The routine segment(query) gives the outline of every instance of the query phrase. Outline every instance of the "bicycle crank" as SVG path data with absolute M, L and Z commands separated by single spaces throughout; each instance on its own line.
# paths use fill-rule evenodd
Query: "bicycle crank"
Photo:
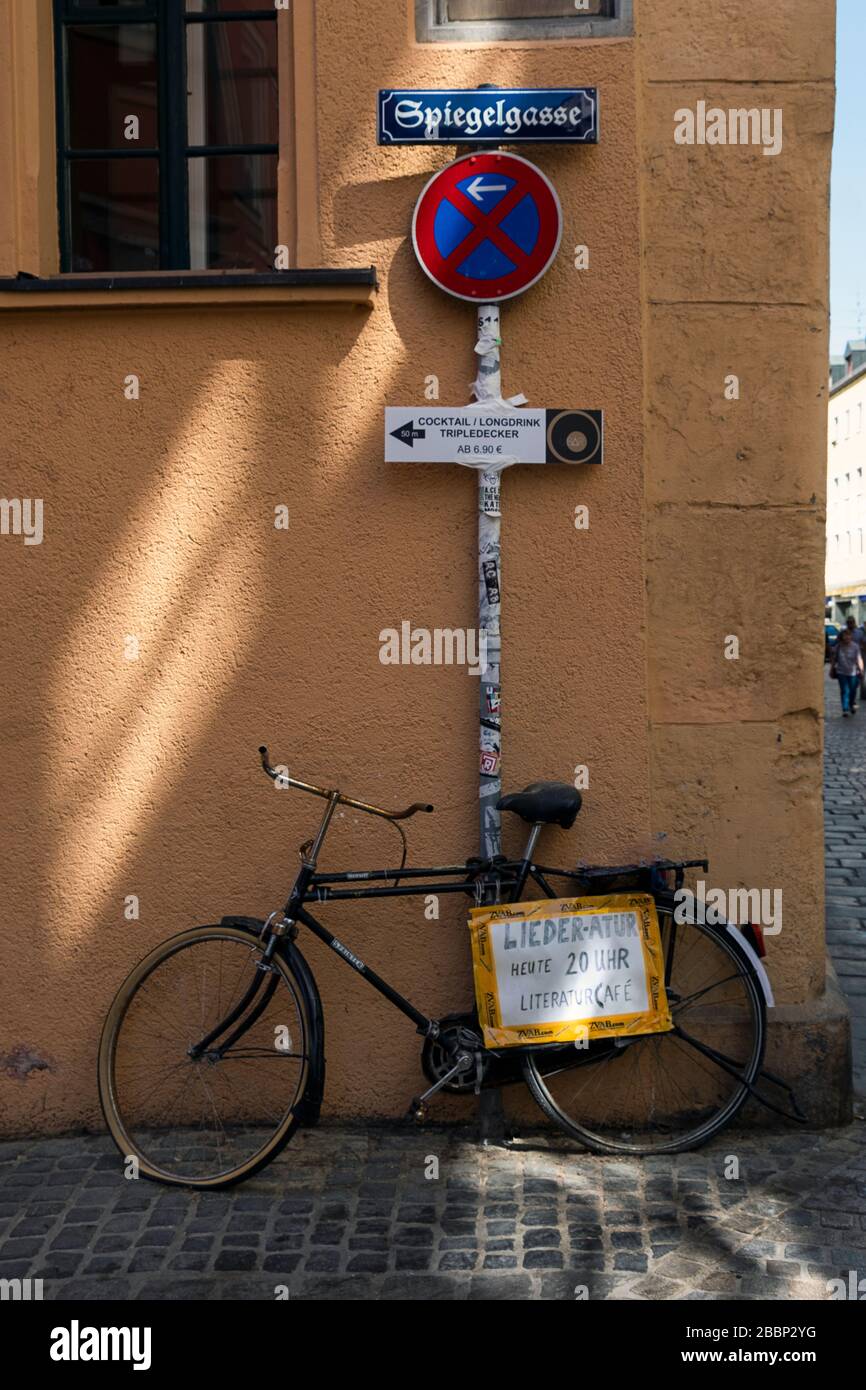
M 477 1092 L 488 1079 L 493 1059 L 484 1049 L 482 1038 L 474 1014 L 445 1016 L 440 1022 L 438 1035 L 426 1038 L 422 1051 L 421 1064 L 425 1077 L 432 1083 L 440 1083 L 449 1093 L 466 1095 Z M 468 1053 L 471 1061 L 455 1069 L 454 1064 L 458 1053 Z
M 419 1097 L 414 1098 L 410 1103 L 408 1117 L 421 1124 L 426 1117 L 429 1099 L 460 1073 L 468 1069 L 476 1070 L 473 1065 L 474 1059 L 472 1054 L 468 1052 L 460 1052 L 453 1066 L 441 1078 Z

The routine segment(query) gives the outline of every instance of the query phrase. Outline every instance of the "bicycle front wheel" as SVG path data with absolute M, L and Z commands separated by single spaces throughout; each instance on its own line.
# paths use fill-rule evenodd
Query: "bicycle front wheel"
M 614 1040 L 591 1041 L 585 1051 L 560 1049 L 528 1053 L 523 1060 L 524 1079 L 540 1107 L 560 1128 L 595 1152 L 646 1155 L 686 1151 L 706 1142 L 730 1122 L 747 1099 L 763 1060 L 767 1024 L 763 991 L 748 955 L 725 928 L 673 921 L 673 900 L 656 900 L 666 968 L 666 990 L 675 1029 L 671 1032 Z
M 269 963 L 263 962 L 263 946 L 256 936 L 233 927 L 209 926 L 189 930 L 160 945 L 131 972 L 112 1004 L 102 1034 L 99 1055 L 99 1094 L 109 1131 L 125 1158 L 136 1160 L 141 1175 L 165 1182 L 201 1188 L 223 1187 L 252 1175 L 281 1150 L 296 1128 L 295 1108 L 304 1094 L 314 1042 L 304 992 L 287 962 L 277 952 Z

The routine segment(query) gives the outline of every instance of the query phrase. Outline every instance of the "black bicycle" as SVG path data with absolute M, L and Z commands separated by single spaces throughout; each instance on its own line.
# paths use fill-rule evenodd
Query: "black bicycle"
M 703 1144 L 729 1123 L 755 1089 L 762 1067 L 766 1030 L 765 989 L 760 932 L 680 918 L 678 893 L 688 868 L 708 868 L 706 861 L 658 861 L 617 867 L 558 869 L 537 864 L 534 851 L 544 824 L 572 827 L 581 805 L 580 793 L 565 783 L 536 783 L 499 803 L 531 826 L 522 859 L 470 859 L 458 866 L 409 869 L 402 821 L 433 807 L 417 803 L 396 813 L 291 778 L 270 765 L 262 747 L 261 764 L 270 777 L 328 802 L 316 835 L 300 849 L 301 866 L 285 907 L 264 921 L 237 916 L 182 932 L 156 948 L 131 971 L 110 1008 L 99 1047 L 99 1089 L 106 1122 L 123 1156 L 135 1159 L 142 1175 L 168 1183 L 215 1189 L 249 1177 L 281 1151 L 299 1124 L 314 1124 L 320 1115 L 325 1079 L 323 1010 L 316 982 L 295 940 L 304 925 L 408 1018 L 423 1038 L 421 1065 L 430 1087 L 409 1106 L 412 1117 L 423 1118 L 430 1098 L 441 1090 L 465 1095 L 523 1080 L 545 1114 L 570 1136 L 596 1152 L 641 1155 L 679 1152 Z M 476 904 L 520 901 L 530 884 L 548 899 L 560 896 L 550 880 L 561 880 L 568 894 L 650 893 L 655 900 L 665 964 L 664 984 L 673 1025 L 669 1031 L 632 1037 L 601 1037 L 579 1047 L 573 1043 L 488 1049 L 475 1011 L 431 1019 L 415 1007 L 309 913 L 310 903 L 448 893 L 464 894 Z M 404 849 L 398 869 L 318 874 L 317 859 L 338 805 L 391 821 L 400 831 Z

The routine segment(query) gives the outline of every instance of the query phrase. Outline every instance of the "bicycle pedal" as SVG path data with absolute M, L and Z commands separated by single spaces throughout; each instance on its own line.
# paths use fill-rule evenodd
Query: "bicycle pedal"
M 421 1124 L 425 1121 L 428 1112 L 428 1108 L 426 1104 L 418 1098 L 413 1098 L 408 1109 L 407 1118 L 417 1124 Z

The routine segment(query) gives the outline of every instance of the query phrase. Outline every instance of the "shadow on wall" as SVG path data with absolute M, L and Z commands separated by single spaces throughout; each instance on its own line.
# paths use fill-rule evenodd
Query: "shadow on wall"
M 4 1028 L 4 1098 L 17 1129 L 95 1120 L 95 1054 L 100 1025 L 112 993 L 133 962 L 156 942 L 209 913 L 271 909 L 294 874 L 289 861 L 274 865 L 273 846 L 306 838 L 311 804 L 269 803 L 254 750 L 263 736 L 287 755 L 310 759 L 310 775 L 325 782 L 340 768 L 369 795 L 386 785 L 392 795 L 404 781 L 402 759 L 389 753 L 375 774 L 347 755 L 355 737 L 352 662 L 342 661 L 343 628 L 358 630 L 358 604 L 341 621 L 350 557 L 338 567 L 327 541 L 340 512 L 358 501 L 335 496 L 340 477 L 330 396 L 367 322 L 359 313 L 300 323 L 293 312 L 271 318 L 268 337 L 251 314 L 214 315 L 208 335 L 198 321 L 78 321 L 73 351 L 83 375 L 51 382 L 58 361 L 71 359 L 68 319 L 54 333 L 31 319 L 20 334 L 25 358 L 33 365 L 12 447 L 38 473 L 50 520 L 41 566 L 29 553 L 26 585 L 16 576 L 17 616 L 22 619 L 15 669 L 28 674 L 21 688 L 20 751 L 27 753 L 26 787 L 6 881 L 13 921 L 32 929 L 6 938 L 4 978 L 10 1001 Z M 273 507 L 285 502 L 310 545 L 275 531 Z M 33 401 L 52 395 L 69 403 L 33 433 Z M 141 401 L 126 401 L 121 383 L 128 366 L 141 374 Z M 316 362 L 312 392 L 291 391 L 310 376 L 305 363 Z M 134 895 L 140 917 L 127 921 L 123 904 Z M 377 857 L 368 830 L 357 851 Z M 51 463 L 46 462 L 45 425 L 51 431 Z

